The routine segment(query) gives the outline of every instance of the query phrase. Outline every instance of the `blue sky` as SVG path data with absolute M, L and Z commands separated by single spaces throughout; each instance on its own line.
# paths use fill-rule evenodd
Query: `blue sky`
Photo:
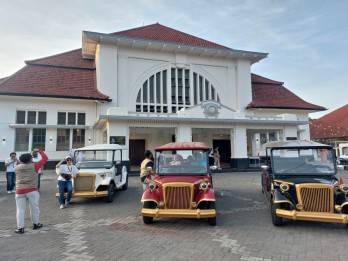
M 0 0 L 0 36 L 0 78 L 9 76 L 24 66 L 24 61 L 40 58 L 76 49 L 81 47 L 82 30 L 109 33 L 159 22 L 160 24 L 236 49 L 269 53 L 269 57 L 252 66 L 252 72 L 271 79 L 284 82 L 284 86 L 307 102 L 329 108 L 325 112 L 309 114 L 313 118 L 317 118 L 347 104 L 347 91 L 348 73 L 345 72 L 348 59 L 348 17 L 346 13 L 348 1 L 342 0 L 328 1 L 318 0 L 195 0 L 78 0 Z

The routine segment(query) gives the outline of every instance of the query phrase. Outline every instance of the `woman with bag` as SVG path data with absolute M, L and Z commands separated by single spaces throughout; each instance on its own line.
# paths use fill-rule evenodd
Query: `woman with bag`
M 73 165 L 72 157 L 68 156 L 67 157 L 59 162 L 56 166 L 58 177 L 58 185 L 60 197 L 59 198 L 60 205 L 60 209 L 66 208 L 69 204 L 72 196 L 72 182 L 71 178 L 74 178 L 78 176 L 79 172 L 79 171 L 75 165 Z M 64 191 L 66 187 L 68 192 L 67 194 L 67 198 L 65 201 L 64 196 Z

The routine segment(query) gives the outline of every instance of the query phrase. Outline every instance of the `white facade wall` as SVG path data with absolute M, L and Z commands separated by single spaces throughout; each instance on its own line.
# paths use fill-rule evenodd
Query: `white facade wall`
M 164 53 L 121 48 L 99 45 L 96 54 L 97 76 L 97 81 L 98 89 L 103 93 L 110 96 L 112 102 L 104 105 L 104 111 L 109 107 L 126 107 L 130 112 L 135 111 L 135 104 L 137 95 L 144 82 L 151 76 L 158 72 L 167 69 L 170 73 L 170 69 L 177 66 L 189 68 L 203 76 L 214 86 L 220 97 L 222 104 L 227 104 L 232 108 L 238 111 L 244 112 L 246 106 L 251 100 L 251 83 L 250 62 L 242 60 L 235 61 L 233 60 L 205 58 L 201 57 L 185 55 L 174 55 L 171 53 Z M 102 68 L 107 68 L 107 72 L 101 73 Z M 116 73 L 119 76 L 115 77 Z
M 0 158 L 4 159 L 8 157 L 10 152 L 14 151 L 15 147 L 15 127 L 10 127 L 10 125 L 16 124 L 16 110 L 31 111 L 46 111 L 47 115 L 46 124 L 48 126 L 53 126 L 46 129 L 46 145 L 45 150 L 48 155 L 50 160 L 58 160 L 67 155 L 67 152 L 61 151 L 56 151 L 57 139 L 57 118 L 58 112 L 67 112 L 86 113 L 86 145 L 88 145 L 88 139 L 90 138 L 92 144 L 94 141 L 94 135 L 93 128 L 96 118 L 96 108 L 97 104 L 93 101 L 88 101 L 68 99 L 43 98 L 12 96 L 0 96 L 1 100 L 0 105 L 0 131 L 1 135 L 0 146 Z M 26 153 L 29 151 L 17 151 L 17 154 Z M 60 128 L 70 128 L 69 126 L 59 125 Z M 40 125 L 35 125 L 35 128 L 40 128 Z M 29 139 L 29 150 L 30 148 L 31 141 Z M 42 128 L 46 128 L 45 124 Z M 53 141 L 49 141 L 51 137 Z

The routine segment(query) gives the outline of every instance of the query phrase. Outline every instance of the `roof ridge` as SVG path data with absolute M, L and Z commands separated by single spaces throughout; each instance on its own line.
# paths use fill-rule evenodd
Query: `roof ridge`
M 76 49 L 60 53 L 53 55 L 40 58 L 31 60 L 25 60 L 26 65 L 28 63 L 34 64 L 36 62 L 52 58 L 63 55 L 64 54 L 66 54 L 74 52 L 80 50 L 82 51 L 82 48 L 78 48 Z
M 30 63 L 26 65 L 30 66 L 47 67 L 59 68 L 68 69 L 85 70 L 96 70 L 96 68 L 79 67 L 68 66 L 60 65 L 44 64 L 38 64 L 34 63 L 32 64 Z
M 218 48 L 232 50 L 236 50 L 202 38 L 191 34 L 186 33 L 182 31 L 166 26 L 159 23 L 155 23 L 148 25 L 134 28 L 116 32 L 115 32 L 109 34 L 112 35 L 117 36 L 115 35 L 125 36 L 133 38 L 149 40 L 150 39 L 154 41 L 166 42 L 171 43 L 179 44 L 183 44 L 191 46 L 204 46 L 204 47 L 209 48 Z M 150 27 L 155 27 L 168 30 L 179 35 L 183 38 L 190 38 L 191 41 L 194 40 L 197 42 L 201 42 L 202 44 L 192 43 L 191 44 L 187 42 L 183 41 L 182 42 L 176 41 L 170 41 L 173 39 L 167 40 L 161 40 L 155 37 L 147 37 L 149 38 L 138 36 L 134 36 L 135 33 L 139 33 L 145 29 L 152 28 Z M 133 33 L 133 35 L 132 36 L 127 33 Z M 157 34 L 155 34 L 156 37 L 160 36 Z M 204 42 L 207 46 L 203 45 Z
M 282 85 L 285 83 L 283 82 L 278 81 L 268 78 L 267 78 L 263 76 L 253 73 L 251 73 L 251 77 L 253 77 L 254 75 L 254 79 L 252 79 L 252 82 L 257 84 L 258 83 L 263 83 L 263 84 L 266 82 L 257 81 L 259 80 L 255 79 L 255 77 L 261 78 L 267 81 L 268 84 Z

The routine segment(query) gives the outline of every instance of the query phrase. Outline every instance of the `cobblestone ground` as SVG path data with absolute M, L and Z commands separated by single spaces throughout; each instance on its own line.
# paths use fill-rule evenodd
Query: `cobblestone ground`
M 185 219 L 156 219 L 152 225 L 145 225 L 140 215 L 141 207 L 140 200 L 142 189 L 138 177 L 133 176 L 129 178 L 129 187 L 127 191 L 117 191 L 114 202 L 106 204 L 104 199 L 74 199 L 72 204 L 66 209 L 60 210 L 55 194 L 57 189 L 56 184 L 56 176 L 51 170 L 43 176 L 41 188 L 41 222 L 45 226 L 39 230 L 31 230 L 28 208 L 26 215 L 26 232 L 22 235 L 15 234 L 16 224 L 16 212 L 14 194 L 6 194 L 5 174 L 0 172 L 0 204 L 1 208 L 0 231 L 0 260 L 166 260 L 323 260 L 347 260 L 348 230 L 345 225 L 339 224 L 296 221 L 288 221 L 283 227 L 273 227 L 270 216 L 270 209 L 261 192 L 259 172 L 241 173 L 222 173 L 214 174 L 214 185 L 218 193 L 217 204 L 218 215 L 217 226 L 209 226 L 205 220 Z M 348 171 L 343 171 L 343 176 L 348 183 Z

